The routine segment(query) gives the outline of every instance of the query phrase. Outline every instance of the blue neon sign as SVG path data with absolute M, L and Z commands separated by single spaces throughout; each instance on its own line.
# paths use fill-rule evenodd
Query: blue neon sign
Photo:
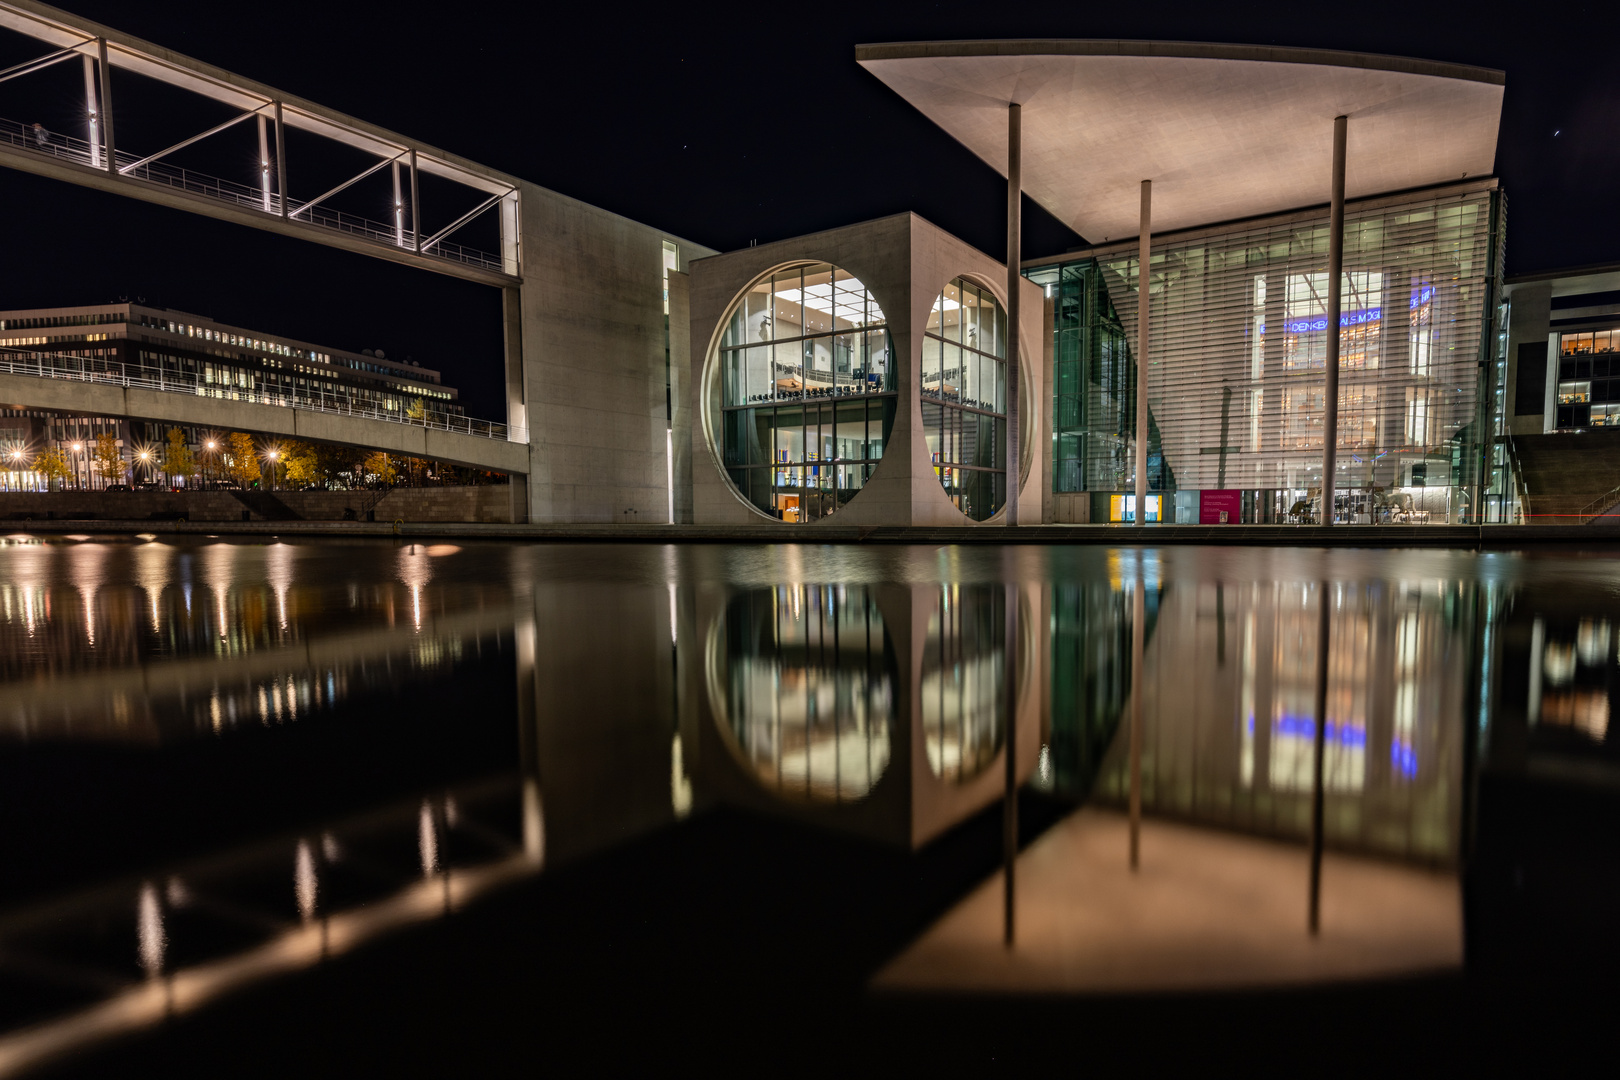
M 1325 331 L 1328 326 L 1328 317 L 1323 314 L 1286 321 L 1284 327 L 1286 332 L 1298 334 Z M 1370 308 L 1341 313 L 1339 325 L 1343 329 L 1378 322 L 1382 315 L 1381 307 Z M 1264 332 L 1263 325 L 1260 331 Z

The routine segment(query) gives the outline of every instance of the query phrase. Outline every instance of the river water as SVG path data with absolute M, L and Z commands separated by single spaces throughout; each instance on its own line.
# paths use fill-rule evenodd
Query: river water
M 204 1072 L 261 1063 L 304 1068 L 316 1042 L 332 1071 L 502 1059 L 537 1036 L 567 1047 L 576 1014 L 602 1009 L 668 1015 L 675 1031 L 714 1007 L 777 1047 L 807 1019 L 868 1037 L 898 1016 L 980 1014 L 1021 1001 L 1106 1003 L 1127 1024 L 1153 1001 L 1222 1003 L 1300 989 L 1472 997 L 1480 986 L 1571 987 L 1603 968 L 1619 762 L 1609 728 L 1620 680 L 1620 562 L 1605 554 L 1206 548 L 563 545 L 17 535 L 0 544 L 0 1073 L 180 1054 Z M 415 1009 L 459 1033 L 405 1040 L 376 1034 Z M 966 1040 L 961 1053 L 992 1056 L 993 1042 Z M 796 1001 L 791 1020 L 762 1001 Z M 297 1015 L 303 1042 L 279 1034 Z M 554 1021 L 511 1019 L 531 1006 Z

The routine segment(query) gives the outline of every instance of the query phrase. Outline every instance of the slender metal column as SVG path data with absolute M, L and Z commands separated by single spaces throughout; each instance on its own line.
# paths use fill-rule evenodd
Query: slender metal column
M 416 150 L 412 149 L 410 153 L 410 184 L 411 218 L 414 243 L 414 250 L 419 254 L 422 249 L 422 234 L 419 211 L 418 167 Z
M 1342 115 L 1334 119 L 1334 125 L 1328 269 L 1328 283 L 1323 438 L 1322 525 L 1331 526 L 1334 522 L 1334 506 L 1340 346 L 1340 322 L 1342 311 L 1342 278 L 1347 117 Z
M 1319 587 L 1319 619 L 1315 697 L 1315 728 L 1310 849 L 1310 866 L 1308 912 L 1308 931 L 1315 936 L 1319 931 L 1320 883 L 1324 841 L 1323 835 L 1325 806 L 1324 794 L 1325 746 L 1327 735 L 1327 698 L 1330 651 L 1330 626 L 1332 599 L 1330 583 L 1324 580 Z
M 261 188 L 263 210 L 268 213 L 272 211 L 269 172 L 269 157 L 266 118 L 261 114 L 257 116 L 258 139 L 260 154 Z
M 1021 104 L 1011 103 L 1008 108 L 1007 261 L 1007 356 L 1006 371 L 1006 526 L 1018 526 L 1018 496 L 1021 476 L 1020 461 L 1019 362 L 1021 251 Z
M 1018 850 L 1017 711 L 1017 676 L 1021 660 L 1018 645 L 1018 612 L 1019 592 L 1010 568 L 1005 590 L 1005 669 L 1004 705 L 1006 719 L 1004 800 L 1003 815 L 1004 867 L 1004 944 L 1010 948 L 1015 942 L 1015 869 Z
M 405 247 L 404 238 L 404 220 L 401 175 L 399 162 L 396 158 L 391 167 L 394 201 L 394 213 L 396 237 L 396 244 L 401 247 Z
M 100 127 L 97 94 L 95 60 L 86 53 L 82 58 L 88 125 L 88 141 L 90 153 L 90 163 L 93 168 L 103 168 L 100 143 Z
M 1135 522 L 1138 527 L 1145 526 L 1147 517 L 1148 405 L 1148 361 L 1149 339 L 1151 234 L 1151 180 L 1142 180 L 1141 187 L 1139 238 L 1138 330 L 1136 377 Z
M 285 219 L 288 215 L 287 182 L 283 117 L 283 106 L 278 100 L 274 105 L 276 166 L 277 172 L 277 193 L 281 217 Z
M 1139 866 L 1141 805 L 1141 735 L 1143 723 L 1145 688 L 1144 656 L 1145 650 L 1145 568 L 1142 557 L 1138 551 L 1132 615 L 1131 707 L 1129 735 L 1129 866 L 1134 872 Z
M 100 115 L 104 149 L 104 166 L 111 175 L 117 176 L 113 115 L 113 104 L 110 85 L 110 71 L 106 39 L 98 38 L 100 89 Z

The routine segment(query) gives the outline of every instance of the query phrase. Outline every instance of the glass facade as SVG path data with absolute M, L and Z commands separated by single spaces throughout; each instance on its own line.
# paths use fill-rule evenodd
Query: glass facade
M 1620 326 L 1610 329 L 1584 330 L 1559 334 L 1559 366 L 1557 390 L 1557 429 L 1569 430 L 1605 426 L 1620 426 Z
M 714 360 L 720 373 L 721 407 L 713 434 L 732 484 L 759 510 L 787 522 L 813 521 L 830 515 L 861 490 L 882 456 L 892 429 L 896 406 L 895 366 L 884 314 L 864 285 L 850 273 L 824 263 L 782 269 L 759 281 L 735 301 Z
M 1340 345 L 1335 521 L 1346 523 L 1477 521 L 1473 508 L 1493 490 L 1494 434 L 1499 425 L 1493 323 L 1501 273 L 1501 204 L 1498 192 L 1481 190 L 1428 196 L 1346 213 Z M 1244 522 L 1321 521 L 1321 507 L 1328 229 L 1325 211 L 1320 218 L 1252 223 L 1156 242 L 1151 264 L 1152 352 L 1149 374 L 1149 489 L 1167 492 L 1164 520 L 1198 524 L 1205 512 L 1199 495 L 1216 490 Z M 1053 490 L 1118 493 L 1132 488 L 1133 379 L 1137 262 L 1134 248 L 1029 270 L 1054 299 Z M 1106 519 L 1106 494 L 1095 505 L 1093 521 Z
M 949 283 L 936 301 L 930 313 L 923 340 L 920 399 L 923 430 L 934 469 L 952 503 L 972 520 L 984 521 L 1000 510 L 1006 499 L 1006 316 L 1000 304 L 989 292 L 959 278 Z

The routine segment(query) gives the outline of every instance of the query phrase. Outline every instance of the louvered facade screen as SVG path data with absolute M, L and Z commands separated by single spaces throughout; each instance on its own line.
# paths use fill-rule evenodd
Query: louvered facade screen
M 1164 519 L 1197 523 L 1201 491 L 1239 492 L 1243 521 L 1321 520 L 1328 231 L 1326 209 L 1318 216 L 1293 215 L 1155 242 L 1151 262 L 1149 488 L 1167 494 Z M 1425 194 L 1346 211 L 1343 265 L 1335 520 L 1352 523 L 1473 521 L 1479 491 L 1482 440 L 1494 426 L 1489 360 L 1491 315 L 1499 288 L 1500 199 L 1494 189 Z M 1134 246 L 1028 270 L 1054 299 L 1053 482 L 1055 492 L 1124 492 L 1133 488 L 1134 364 L 1137 315 L 1137 258 Z M 1106 500 L 1093 501 L 1093 514 L 1106 513 Z

